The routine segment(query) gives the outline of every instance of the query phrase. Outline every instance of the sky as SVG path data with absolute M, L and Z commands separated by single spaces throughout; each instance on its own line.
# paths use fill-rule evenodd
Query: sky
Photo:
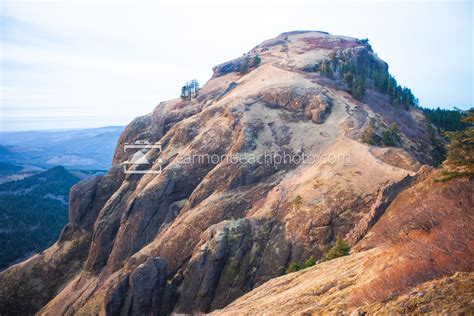
M 0 131 L 94 127 L 110 125 L 125 125 L 134 118 L 149 113 L 159 102 L 178 97 L 183 83 L 194 78 L 203 84 L 210 78 L 213 66 L 239 56 L 263 41 L 284 32 L 295 30 L 320 30 L 335 34 L 369 39 L 374 51 L 389 64 L 390 71 L 401 85 L 408 86 L 420 100 L 421 106 L 466 109 L 473 105 L 473 1 L 315 1 L 215 1 L 202 2 L 170 1 L 33 1 L 0 1 Z

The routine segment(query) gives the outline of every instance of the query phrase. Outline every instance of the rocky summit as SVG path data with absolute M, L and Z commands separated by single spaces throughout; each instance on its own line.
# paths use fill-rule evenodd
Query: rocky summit
M 473 288 L 473 179 L 460 179 L 445 183 L 434 182 L 437 171 L 426 165 L 436 165 L 442 158 L 443 140 L 417 107 L 411 91 L 400 87 L 388 72 L 388 65 L 377 56 L 367 41 L 320 32 L 297 31 L 283 34 L 262 43 L 240 57 L 213 67 L 213 77 L 195 94 L 160 103 L 152 112 L 131 122 L 122 133 L 113 160 L 113 166 L 105 175 L 85 180 L 74 186 L 69 196 L 69 221 L 57 242 L 50 248 L 0 273 L 0 314 L 83 315 L 164 315 L 172 313 L 273 314 L 340 312 L 408 312 L 440 310 L 463 311 L 473 308 L 472 295 L 457 295 L 458 301 L 446 297 Z M 127 165 L 134 158 L 132 152 L 124 149 L 127 144 L 158 144 L 139 159 L 151 163 L 150 169 Z M 328 261 L 322 260 L 340 238 L 351 247 L 351 255 Z M 302 271 L 285 275 L 292 264 L 305 262 L 310 258 L 318 264 Z

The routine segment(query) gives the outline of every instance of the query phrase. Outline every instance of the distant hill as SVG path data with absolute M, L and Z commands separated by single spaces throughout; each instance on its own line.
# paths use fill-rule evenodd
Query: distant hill
M 110 166 L 117 141 L 124 127 L 120 126 L 87 129 L 71 130 L 41 131 L 9 132 L 0 132 L 0 158 L 1 164 L 0 183 L 12 180 L 17 180 L 48 169 L 56 165 L 61 165 L 70 170 L 107 170 Z
M 68 220 L 68 196 L 70 188 L 81 179 L 70 173 L 64 167 L 58 166 L 51 169 L 21 180 L 0 184 L 0 270 L 5 267 L 49 246 L 57 239 L 61 230 Z

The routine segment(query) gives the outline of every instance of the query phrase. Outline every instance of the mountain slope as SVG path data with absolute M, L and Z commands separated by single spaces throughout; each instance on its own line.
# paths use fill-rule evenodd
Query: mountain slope
M 374 76 L 382 73 L 388 82 L 388 65 L 378 58 L 365 41 L 318 32 L 290 32 L 262 43 L 242 57 L 215 67 L 213 78 L 204 85 L 196 99 L 163 101 L 148 115 L 135 119 L 122 133 L 115 154 L 112 167 L 106 175 L 77 185 L 71 190 L 70 220 L 58 242 L 44 253 L 0 274 L 0 312 L 8 314 L 19 310 L 44 314 L 83 313 L 88 314 L 206 312 L 224 307 L 243 294 L 271 279 L 284 274 L 290 262 L 301 262 L 312 256 L 318 259 L 330 248 L 337 236 L 348 237 L 355 243 L 364 237 L 399 192 L 413 184 L 421 164 L 438 162 L 439 139 L 420 111 L 412 105 L 393 102 L 394 90 L 382 91 Z M 162 148 L 149 150 L 145 157 L 151 162 L 154 173 L 140 174 L 124 173 L 122 163 L 130 161 L 133 154 L 125 149 L 125 144 L 135 144 L 160 142 Z M 352 68 L 357 81 L 347 81 L 347 67 Z M 294 158 L 304 156 L 313 158 L 304 164 Z M 256 159 L 267 155 L 281 158 L 268 161 Z M 396 147 L 380 147 L 388 138 Z M 360 142 L 368 132 L 370 145 Z M 36 297 L 25 303 L 20 297 Z M 42 272 L 50 265 L 49 276 Z M 255 63 L 257 53 L 262 62 Z
M 0 270 L 11 264 L 51 245 L 58 237 L 61 230 L 67 222 L 67 214 L 69 189 L 80 180 L 62 167 L 59 166 L 22 180 L 0 184 L 0 216 L 2 220 L 0 224 L 0 242 L 2 246 L 0 254 Z
M 472 245 L 474 240 L 474 209 L 473 190 L 474 179 L 465 178 L 444 182 L 433 182 L 443 174 L 438 171 L 432 171 L 426 178 L 397 196 L 384 215 L 367 235 L 356 247 L 351 255 L 320 264 L 306 270 L 272 280 L 240 298 L 216 314 L 231 315 L 258 314 L 299 313 L 343 312 L 350 313 L 356 309 L 360 314 L 414 313 L 454 313 L 463 312 L 468 314 L 474 310 L 472 299 L 474 288 L 474 254 Z

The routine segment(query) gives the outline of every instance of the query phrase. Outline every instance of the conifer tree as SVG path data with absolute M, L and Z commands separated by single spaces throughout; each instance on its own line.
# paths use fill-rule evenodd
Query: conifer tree
M 255 67 L 255 68 L 259 66 L 261 62 L 261 59 L 259 55 L 257 53 L 254 57 L 253 62 L 253 67 Z
M 340 257 L 348 255 L 350 251 L 350 248 L 344 240 L 338 236 L 337 236 L 335 244 L 324 257 L 322 261 L 327 261 Z

